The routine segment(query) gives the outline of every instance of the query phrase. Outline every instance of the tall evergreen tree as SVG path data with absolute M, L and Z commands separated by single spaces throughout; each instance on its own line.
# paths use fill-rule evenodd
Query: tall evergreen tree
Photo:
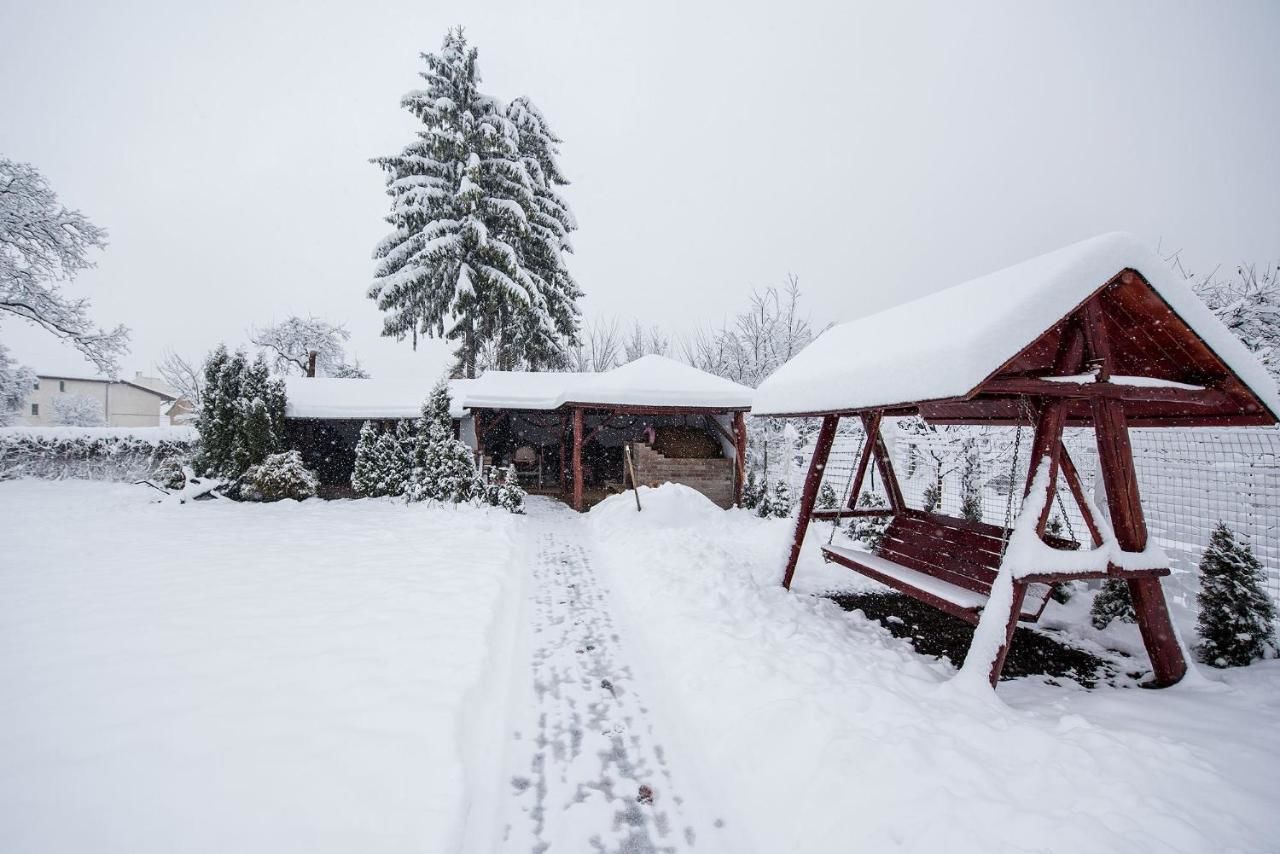
M 410 501 L 432 500 L 448 503 L 459 503 L 469 501 L 483 490 L 483 484 L 467 445 L 454 437 L 449 409 L 450 401 L 447 386 L 443 381 L 437 385 L 423 407 L 422 417 L 419 421 L 413 459 L 414 465 L 411 479 L 404 492 Z
M 396 155 L 373 160 L 384 169 L 392 209 L 386 219 L 394 229 L 374 250 L 378 263 L 369 295 L 385 313 L 383 335 L 399 338 L 421 334 L 456 341 L 456 373 L 472 378 L 482 352 L 493 352 L 503 368 L 549 364 L 575 336 L 578 290 L 562 264 L 573 219 L 553 188 L 564 181 L 554 161 L 556 138 L 527 101 L 508 107 L 480 91 L 476 52 L 459 28 L 448 33 L 438 54 L 423 54 L 425 88 L 408 93 L 400 103 L 424 124 L 416 140 Z
M 230 354 L 222 344 L 208 357 L 204 368 L 205 390 L 204 401 L 196 423 L 200 436 L 200 449 L 195 463 L 201 474 L 235 479 L 268 456 L 281 450 L 284 430 L 285 394 L 283 381 L 270 378 L 269 368 L 261 356 L 251 364 L 243 350 Z
M 1274 651 L 1276 643 L 1275 628 L 1276 608 L 1264 588 L 1265 576 L 1262 566 L 1247 544 L 1236 540 L 1231 530 L 1223 523 L 1219 522 L 1203 555 L 1200 565 L 1199 615 L 1197 631 L 1201 641 L 1196 650 L 1204 663 L 1217 667 L 1243 666 Z

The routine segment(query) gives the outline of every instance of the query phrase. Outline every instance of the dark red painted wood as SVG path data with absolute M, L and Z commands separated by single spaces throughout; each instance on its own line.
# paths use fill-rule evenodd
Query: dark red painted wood
M 1061 470 L 1089 531 L 1094 547 L 1100 545 L 1102 541 L 1101 535 L 1096 521 L 1089 507 L 1089 503 L 1077 469 L 1064 443 L 1059 450 L 1059 464 Z
M 869 441 L 874 438 L 874 452 L 877 468 L 881 475 L 890 507 L 897 512 L 903 510 L 906 505 L 880 429 L 884 412 L 878 411 L 862 415 L 862 419 Z
M 1013 585 L 1012 605 L 1010 609 L 1009 618 L 1006 625 L 1004 641 L 999 648 L 993 661 L 989 673 L 989 682 L 994 689 L 998 682 L 1020 618 L 1027 591 L 1028 585 L 1024 582 L 1015 581 Z
M 748 440 L 745 413 L 740 411 L 734 413 L 733 423 L 734 427 L 735 461 L 734 505 L 741 508 L 746 478 L 746 463 Z
M 1101 398 L 1093 402 L 1100 467 L 1105 486 L 1112 525 L 1119 545 L 1126 551 L 1142 551 L 1148 541 L 1123 406 L 1119 401 Z M 1139 627 L 1153 668 L 1155 686 L 1175 685 L 1185 674 L 1187 666 L 1173 628 L 1160 582 L 1157 578 L 1133 578 L 1128 583 Z
M 875 445 L 871 438 L 878 433 L 882 418 L 881 413 L 875 412 L 863 418 L 865 437 L 846 504 L 850 510 L 855 510 L 860 496 L 864 479 Z
M 583 435 L 583 411 L 580 407 L 572 409 L 573 431 L 573 508 L 580 513 L 583 509 L 583 480 L 582 457 Z
M 803 542 L 812 514 L 818 491 L 840 419 L 838 415 L 827 415 L 823 420 L 815 445 L 814 452 L 804 485 L 793 537 L 793 543 L 785 569 L 782 583 L 785 589 L 789 589 L 793 578 Z

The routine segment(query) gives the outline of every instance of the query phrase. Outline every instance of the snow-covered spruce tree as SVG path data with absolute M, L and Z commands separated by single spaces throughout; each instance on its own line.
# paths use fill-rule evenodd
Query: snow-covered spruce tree
M 963 460 L 960 473 L 960 483 L 961 495 L 960 516 L 966 520 L 978 522 L 982 522 L 981 476 L 976 437 L 966 437 L 961 453 Z
M 395 431 L 381 431 L 370 422 L 364 422 L 356 448 L 356 460 L 352 476 L 352 486 L 357 492 L 370 497 L 402 495 L 410 474 L 412 447 L 406 447 L 403 436 L 405 422 L 399 422 Z
M 822 510 L 835 510 L 838 503 L 838 498 L 835 490 L 829 483 L 823 483 L 816 500 L 816 508 Z
M 423 412 L 418 424 L 411 478 L 404 491 L 409 501 L 436 501 L 455 504 L 468 501 L 477 496 L 478 473 L 469 448 L 453 436 L 452 421 L 449 413 L 450 401 L 447 385 L 441 381 L 435 388 L 423 407 Z
M 776 518 L 785 518 L 790 515 L 792 508 L 792 499 L 790 487 L 784 478 L 776 481 L 772 495 L 770 496 L 769 507 L 771 514 Z
M 1119 579 L 1107 579 L 1094 599 L 1091 609 L 1091 624 L 1098 629 L 1105 629 L 1115 618 L 1130 624 L 1137 621 L 1127 581 Z
M 34 389 L 36 378 L 34 373 L 27 367 L 18 365 L 12 360 L 6 347 L 0 342 L 0 427 L 9 426 L 14 423 L 24 407 L 27 399 Z
M 753 469 L 748 471 L 747 477 L 743 489 L 742 504 L 745 509 L 752 510 L 756 510 L 764 493 L 764 490 L 757 478 L 755 470 Z
M 1215 667 L 1243 666 L 1276 652 L 1275 622 L 1276 610 L 1264 587 L 1266 573 L 1246 542 L 1237 541 L 1232 531 L 1220 521 L 1211 536 L 1200 563 L 1200 589 L 1197 599 L 1200 610 L 1196 631 L 1201 640 L 1195 649 L 1201 661 Z
M 230 355 L 225 345 L 220 345 L 207 359 L 204 369 L 204 401 L 196 423 L 200 438 L 200 448 L 195 461 L 195 469 L 202 475 L 232 479 L 238 478 L 250 466 L 261 462 L 270 454 L 277 452 L 282 445 L 285 403 L 284 385 L 280 380 L 271 378 L 265 361 L 261 356 L 251 364 L 243 350 Z
M 105 422 L 103 402 L 91 395 L 76 393 L 62 393 L 54 396 L 52 402 L 51 420 L 57 426 L 96 427 L 103 426 Z
M 555 162 L 557 140 L 527 99 L 508 106 L 481 92 L 476 52 L 459 28 L 448 33 L 438 54 L 423 54 L 425 87 L 406 94 L 400 103 L 423 123 L 417 139 L 396 155 L 374 159 L 384 171 L 392 208 L 386 219 L 394 229 L 375 249 L 375 280 L 368 294 L 385 314 L 383 335 L 444 337 L 456 343 L 457 375 L 475 377 L 480 352 L 494 353 L 495 367 L 540 367 L 558 363 L 576 335 L 578 290 L 563 265 L 568 233 L 575 227 L 571 213 L 554 191 L 564 181 Z
M 877 516 L 854 517 L 848 527 L 848 535 L 860 541 L 869 549 L 874 551 L 880 544 L 889 525 L 891 518 L 887 515 Z M 887 508 L 886 501 L 879 495 L 870 491 L 863 491 L 859 497 L 857 504 L 858 509 L 882 509 Z
M 522 514 L 524 510 L 524 504 L 526 496 L 525 490 L 520 486 L 516 470 L 513 465 L 509 465 L 505 471 L 497 493 L 497 505 L 514 514 Z

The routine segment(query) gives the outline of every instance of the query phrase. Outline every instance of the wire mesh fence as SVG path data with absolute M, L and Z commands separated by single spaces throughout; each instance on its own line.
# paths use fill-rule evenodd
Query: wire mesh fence
M 1170 595 L 1191 606 L 1198 588 L 1197 567 L 1214 526 L 1220 521 L 1248 543 L 1266 570 L 1268 593 L 1280 605 L 1280 428 L 1167 428 L 1131 430 L 1131 440 L 1149 535 L 1168 553 L 1173 574 L 1167 586 Z M 917 419 L 886 421 L 884 432 L 906 505 L 1003 526 L 1017 512 L 1029 465 L 1030 427 L 927 427 Z M 823 479 L 846 504 L 859 452 L 866 439 L 859 423 L 846 419 L 837 434 Z M 1100 506 L 1104 506 L 1093 430 L 1068 428 L 1064 439 L 1086 491 Z M 1076 503 L 1061 480 L 1049 524 L 1059 536 L 1087 544 L 1090 535 Z M 869 467 L 863 490 L 885 495 L 874 466 Z

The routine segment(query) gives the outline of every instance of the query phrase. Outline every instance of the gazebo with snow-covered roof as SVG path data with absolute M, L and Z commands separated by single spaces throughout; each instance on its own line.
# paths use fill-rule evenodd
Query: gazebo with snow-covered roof
M 1019 620 L 1037 620 L 1055 583 L 1084 577 L 1127 581 L 1157 686 L 1173 684 L 1185 674 L 1186 664 L 1170 620 L 1160 578 L 1169 571 L 1161 550 L 1148 541 L 1128 432 L 1129 427 L 1272 425 L 1280 411 L 1275 385 L 1263 367 L 1165 263 L 1128 235 L 1110 233 L 831 329 L 762 383 L 752 402 L 755 415 L 820 416 L 824 419 L 800 504 L 800 515 L 782 582 L 789 588 L 810 519 L 882 512 L 893 517 L 884 539 L 873 554 L 833 545 L 823 548 L 824 557 L 979 625 L 969 657 L 981 659 L 994 686 Z M 935 424 L 1035 425 L 1022 508 L 1010 529 L 906 507 L 880 429 L 882 418 L 910 415 Z M 847 509 L 814 513 L 815 500 L 840 418 L 859 417 L 869 437 L 857 461 Z M 1066 426 L 1093 428 L 1109 515 L 1097 512 L 1061 439 Z M 1065 480 L 1089 529 L 1093 547 L 1075 550 L 1045 532 L 1059 476 Z M 873 456 L 890 506 L 883 512 L 853 506 Z
M 510 464 L 537 476 L 528 478 L 531 488 L 566 497 L 574 508 L 582 511 L 589 500 L 619 488 L 629 480 L 623 455 L 625 448 L 635 451 L 636 482 L 646 485 L 668 481 L 686 483 L 723 506 L 740 503 L 745 473 L 746 434 L 745 413 L 750 409 L 752 389 L 660 355 L 648 355 L 615 369 L 598 373 L 489 371 L 468 385 L 463 401 L 474 422 L 476 452 L 498 464 Z

